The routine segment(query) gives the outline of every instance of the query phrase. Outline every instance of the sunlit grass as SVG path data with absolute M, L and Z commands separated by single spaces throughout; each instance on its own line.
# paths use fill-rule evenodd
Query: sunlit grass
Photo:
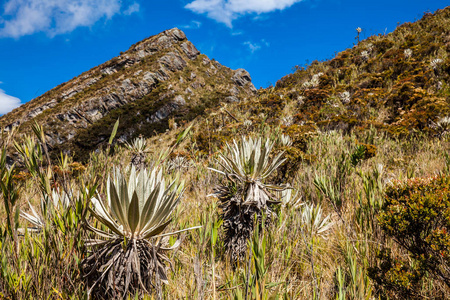
M 249 241 L 249 250 L 244 261 L 235 268 L 227 260 L 217 200 L 209 195 L 221 179 L 207 167 L 216 167 L 217 156 L 200 158 L 188 145 L 189 139 L 180 146 L 194 158 L 188 168 L 182 170 L 181 177 L 186 183 L 186 191 L 167 228 L 168 232 L 200 225 L 200 229 L 186 233 L 181 247 L 168 255 L 173 264 L 168 271 L 169 284 L 162 286 L 161 297 L 165 299 L 243 299 L 246 292 L 249 299 L 267 299 L 275 295 L 289 299 L 310 299 L 316 297 L 322 299 L 369 299 L 376 294 L 376 289 L 368 274 L 368 269 L 376 258 L 376 253 L 382 245 L 390 247 L 395 255 L 404 255 L 404 251 L 382 233 L 377 224 L 378 206 L 372 204 L 383 200 L 383 187 L 392 180 L 435 174 L 449 169 L 444 155 L 448 150 L 449 140 L 423 137 L 419 140 L 393 140 L 375 132 L 373 143 L 378 151 L 374 157 L 359 161 L 355 167 L 349 165 L 341 182 L 341 207 L 334 206 L 329 197 L 318 189 L 314 183 L 316 174 L 328 179 L 336 178 L 343 160 L 347 160 L 356 148 L 356 141 L 364 140 L 365 135 L 344 135 L 339 132 L 317 133 L 308 141 L 307 154 L 315 155 L 316 161 L 304 161 L 289 184 L 297 191 L 302 203 L 321 206 L 324 217 L 329 215 L 332 224 L 325 235 L 315 234 L 305 239 L 305 225 L 301 217 L 303 206 L 278 206 L 277 211 L 278 218 L 268 227 Z M 75 201 L 70 220 L 55 216 L 49 219 L 42 235 L 28 232 L 18 238 L 18 252 L 11 237 L 6 233 L 5 212 L 0 223 L 2 231 L 1 243 L 2 257 L 0 291 L 4 297 L 31 298 L 85 298 L 87 288 L 78 268 L 79 262 L 86 254 L 82 241 L 87 235 L 80 224 L 82 219 L 76 213 L 82 213 L 88 203 L 87 194 Z M 80 191 L 85 187 L 92 189 L 96 182 L 101 193 L 105 193 L 106 174 L 110 174 L 113 166 L 125 167 L 130 165 L 132 153 L 120 146 L 112 156 L 103 151 L 93 154 L 83 173 L 60 180 L 58 184 Z M 39 178 L 31 178 L 21 183 L 17 207 L 28 211 L 27 199 L 35 206 L 40 202 Z M 444 285 L 427 277 L 421 292 L 422 296 L 450 295 Z M 379 179 L 370 190 L 365 189 L 363 179 L 376 181 L 374 172 L 383 166 Z M 146 155 L 146 162 L 155 161 L 160 153 L 154 149 Z M 148 299 L 156 299 L 159 294 L 151 294 Z M 20 227 L 26 227 L 24 220 L 19 220 Z

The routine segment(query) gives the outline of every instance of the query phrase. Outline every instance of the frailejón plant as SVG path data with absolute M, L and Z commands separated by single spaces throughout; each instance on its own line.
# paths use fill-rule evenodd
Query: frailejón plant
M 220 201 L 221 214 L 225 230 L 226 238 L 224 242 L 233 262 L 245 259 L 248 241 L 251 236 L 254 229 L 254 219 L 257 218 L 259 224 L 264 213 L 266 215 L 266 224 L 274 216 L 271 206 L 278 203 L 271 194 L 269 190 L 281 191 L 287 187 L 264 183 L 264 180 L 269 176 L 286 160 L 282 158 L 283 153 L 280 153 L 271 160 L 270 156 L 274 143 L 269 138 L 263 142 L 261 138 L 254 139 L 243 137 L 239 143 L 234 141 L 232 145 L 227 144 L 228 152 L 228 156 L 220 154 L 221 161 L 219 163 L 224 170 L 210 169 L 225 176 L 227 180 L 225 183 L 218 186 L 214 189 L 214 194 Z
M 104 239 L 94 239 L 86 241 L 88 246 L 92 246 L 96 248 L 91 255 L 82 261 L 82 268 L 88 283 L 90 293 L 100 297 L 124 297 L 129 293 L 135 294 L 149 291 L 153 288 L 160 286 L 160 282 L 168 283 L 165 263 L 170 261 L 165 253 L 180 246 L 181 240 L 177 240 L 172 247 L 168 247 L 166 237 L 187 230 L 198 228 L 194 227 L 178 231 L 161 234 L 171 221 L 170 216 L 178 203 L 183 192 L 183 185 L 174 180 L 167 184 L 160 168 L 156 167 L 149 171 L 142 169 L 138 173 L 133 165 L 128 181 L 119 169 L 115 170 L 112 178 L 108 178 L 106 201 L 101 200 L 100 196 L 91 200 L 93 206 L 91 213 L 107 230 L 98 229 L 88 223 L 87 228 Z
M 70 204 L 70 200 L 69 196 L 65 191 L 61 191 L 56 189 L 52 189 L 52 195 L 44 195 L 41 200 L 39 210 L 36 210 L 29 202 L 30 213 L 20 210 L 20 216 L 29 222 L 34 227 L 28 227 L 28 231 L 40 232 L 45 225 L 47 215 L 52 215 L 56 212 L 68 209 Z M 21 228 L 20 231 L 24 231 Z
M 147 143 L 145 139 L 141 136 L 138 136 L 140 137 L 134 139 L 131 143 L 126 142 L 125 145 L 126 147 L 132 154 L 131 164 L 137 168 L 139 169 L 143 167 L 145 167 L 145 154 L 147 151 Z

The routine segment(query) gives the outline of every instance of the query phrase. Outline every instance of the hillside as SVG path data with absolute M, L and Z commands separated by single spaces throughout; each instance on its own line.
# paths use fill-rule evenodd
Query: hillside
M 427 12 L 421 20 L 414 23 L 407 23 L 400 26 L 392 33 L 385 35 L 373 36 L 338 54 L 329 61 L 312 63 L 307 69 L 299 68 L 296 72 L 283 78 L 277 82 L 274 92 L 297 101 L 297 116 L 291 116 L 301 122 L 313 121 L 323 128 L 350 129 L 355 126 L 366 128 L 370 126 L 385 130 L 394 135 L 407 135 L 415 129 L 436 135 L 439 131 L 436 125 L 449 113 L 450 95 L 450 21 L 450 7 L 433 14 Z
M 306 70 L 299 69 L 296 73 L 286 76 L 277 83 L 276 90 L 291 99 L 297 98 L 299 112 L 303 113 L 299 121 L 313 120 L 323 127 L 346 129 L 356 126 L 366 128 L 370 126 L 385 130 L 394 135 L 406 135 L 416 130 L 434 134 L 439 133 L 439 121 L 449 113 L 450 96 L 450 59 L 448 55 L 450 51 L 450 9 L 446 8 L 433 14 L 426 14 L 419 22 L 402 24 L 392 33 L 385 36 L 373 36 L 361 42 L 351 49 L 341 52 L 332 60 L 321 63 L 314 63 Z
M 352 48 L 338 53 L 333 59 L 321 62 L 316 61 L 306 67 L 297 67 L 295 72 L 280 79 L 275 86 L 259 90 L 258 96 L 245 103 L 239 103 L 228 109 L 241 119 L 239 124 L 230 119 L 237 131 L 245 131 L 253 127 L 244 125 L 244 120 L 250 120 L 255 124 L 264 123 L 282 127 L 283 131 L 291 135 L 317 131 L 342 130 L 347 133 L 354 129 L 358 131 L 375 128 L 393 137 L 407 137 L 419 132 L 438 137 L 449 130 L 450 94 L 450 8 L 445 8 L 433 14 L 427 13 L 420 21 L 403 24 L 390 34 L 374 36 L 360 42 Z M 225 129 L 213 138 L 219 142 L 232 134 Z
M 47 141 L 52 152 L 58 154 L 60 150 L 69 151 L 78 158 L 85 158 L 88 153 L 103 143 L 109 135 L 115 120 L 120 117 L 119 140 L 124 141 L 140 135 L 148 137 L 189 121 L 204 113 L 205 109 L 217 106 L 219 102 L 236 102 L 254 95 L 256 91 L 247 72 L 242 69 L 234 71 L 201 54 L 179 29 L 172 29 L 146 39 L 134 45 L 127 51 L 107 62 L 90 70 L 71 80 L 62 84 L 5 115 L 0 118 L 0 127 L 8 131 L 20 125 L 19 133 L 31 133 L 31 124 L 38 123 L 46 127 Z

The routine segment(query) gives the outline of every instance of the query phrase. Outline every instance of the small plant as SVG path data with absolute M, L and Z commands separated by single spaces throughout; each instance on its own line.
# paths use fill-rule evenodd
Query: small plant
M 290 136 L 288 135 L 282 134 L 280 137 L 280 142 L 281 146 L 288 147 L 292 145 L 292 140 Z
M 44 158 L 45 148 L 41 146 L 42 142 L 37 141 L 33 136 L 26 136 L 23 142 L 21 143 L 14 142 L 15 148 L 21 156 L 25 167 L 36 181 L 38 182 L 39 188 L 42 194 L 42 197 L 51 194 L 51 178 L 53 177 L 52 170 L 50 164 L 44 165 Z M 48 162 L 50 162 L 48 158 Z
M 10 237 L 14 240 L 16 252 L 18 250 L 17 239 L 17 234 L 16 230 L 18 225 L 18 220 L 19 210 L 17 206 L 20 193 L 20 185 L 14 180 L 15 166 L 7 167 L 6 152 L 6 147 L 0 150 L 0 189 L 1 195 L 3 199 L 4 208 L 6 213 L 6 219 L 7 231 Z
M 442 59 L 436 58 L 437 59 L 433 59 L 430 63 L 430 67 L 435 70 L 436 69 L 441 65 L 443 61 Z
M 358 143 L 357 147 L 356 148 L 352 154 L 350 155 L 351 163 L 355 168 L 358 165 L 360 161 L 365 160 L 366 160 L 375 156 L 377 150 L 376 146 L 369 144 Z
M 145 163 L 145 154 L 147 151 L 147 141 L 142 136 L 138 136 L 140 137 L 134 139 L 131 143 L 126 142 L 125 145 L 126 147 L 132 154 L 131 164 L 137 168 L 140 169 L 146 166 Z
M 360 171 L 358 173 L 362 181 L 363 193 L 359 194 L 358 197 L 359 206 L 355 209 L 355 219 L 360 227 L 366 235 L 370 236 L 373 238 L 377 236 L 381 231 L 379 228 L 376 218 L 383 204 L 384 188 L 384 183 L 382 179 L 384 168 L 382 164 L 378 164 L 372 171 L 367 173 Z
M 267 139 L 264 143 L 261 138 L 255 139 L 243 137 L 239 143 L 234 141 L 233 145 L 227 145 L 229 156 L 220 154 L 221 164 L 224 171 L 214 169 L 210 169 L 226 177 L 226 183 L 218 186 L 214 190 L 214 194 L 220 200 L 221 216 L 224 222 L 225 231 L 226 237 L 224 242 L 233 262 L 242 261 L 245 257 L 247 248 L 248 240 L 252 235 L 254 228 L 253 220 L 257 217 L 259 225 L 264 213 L 267 224 L 274 214 L 271 206 L 280 202 L 273 200 L 274 197 L 270 194 L 269 190 L 281 191 L 287 187 L 263 183 L 263 181 L 269 176 L 286 160 L 282 158 L 283 152 L 271 159 L 270 154 L 274 144 L 275 143 Z
M 357 35 L 355 39 L 357 40 L 357 43 L 361 42 L 360 41 L 360 35 L 362 31 L 363 30 L 359 27 L 356 28 Z
M 300 207 L 304 204 L 302 201 L 302 195 L 299 194 L 298 190 L 294 192 L 294 189 L 289 186 L 287 188 L 283 190 L 278 192 L 278 197 L 283 207 L 290 208 L 295 208 L 295 209 Z
M 143 291 L 147 292 L 152 288 L 159 286 L 160 282 L 168 283 L 165 262 L 169 262 L 169 258 L 164 254 L 168 251 L 177 248 L 182 240 L 177 240 L 172 247 L 168 247 L 166 237 L 184 231 L 199 228 L 194 227 L 183 230 L 162 234 L 163 230 L 169 225 L 171 215 L 179 201 L 183 192 L 183 185 L 174 180 L 167 185 L 160 168 L 154 168 L 149 172 L 144 168 L 138 173 L 133 166 L 128 181 L 123 175 L 120 170 L 116 169 L 112 178 L 108 179 L 106 202 L 96 198 L 92 198 L 93 207 L 90 212 L 97 220 L 109 230 L 105 231 L 88 224 L 87 228 L 104 239 L 100 240 L 96 239 L 87 240 L 87 244 L 97 248 L 90 256 L 83 260 L 81 264 L 91 292 L 98 297 L 125 297 L 128 293 L 135 294 Z
M 259 234 L 258 228 L 255 228 L 252 237 L 248 240 L 249 254 L 248 263 L 245 272 L 241 274 L 241 278 L 239 278 L 243 283 L 235 289 L 232 289 L 231 299 L 241 300 L 246 299 L 281 299 L 279 290 L 281 282 L 270 282 L 269 273 L 270 268 L 274 261 L 268 261 L 266 253 L 269 248 L 270 250 L 270 239 L 266 233 Z
M 167 170 L 170 172 L 181 172 L 179 171 L 184 170 L 188 169 L 193 166 L 193 162 L 184 156 L 180 155 L 177 155 L 172 158 L 173 159 L 168 160 L 167 165 Z
M 67 210 L 70 204 L 70 200 L 69 196 L 63 191 L 53 189 L 51 195 L 45 195 L 41 200 L 39 210 L 37 210 L 28 202 L 30 209 L 31 213 L 27 213 L 23 211 L 20 211 L 20 216 L 26 220 L 35 227 L 28 227 L 28 231 L 40 232 L 45 225 L 46 219 L 47 214 L 52 215 L 54 212 Z
M 450 131 L 450 116 L 446 116 L 441 118 L 436 122 L 436 128 L 439 136 L 441 137 L 449 133 Z
M 320 299 L 320 292 L 319 283 L 315 271 L 315 265 L 314 256 L 316 240 L 320 237 L 326 236 L 333 225 L 333 223 L 331 220 L 331 215 L 323 216 L 323 211 L 320 205 L 306 204 L 302 207 L 302 211 L 300 216 L 302 225 L 301 232 L 302 237 L 306 247 L 308 251 L 313 279 L 314 289 L 314 299 Z
M 308 240 L 312 240 L 315 236 L 324 236 L 331 227 L 332 227 L 333 223 L 331 220 L 331 215 L 324 216 L 323 211 L 320 205 L 309 204 L 305 204 L 302 209 L 301 215 L 302 225 L 303 223 L 302 231 L 305 235 Z
M 344 250 L 345 258 L 345 268 L 338 267 L 335 276 L 336 276 L 337 288 L 336 299 L 372 299 L 372 285 L 369 277 L 363 265 L 359 263 L 358 255 L 351 244 L 347 243 Z
M 362 160 L 363 160 L 365 155 L 366 149 L 364 145 L 358 145 L 355 150 L 350 156 L 351 162 L 352 165 L 355 166 Z
M 409 49 L 405 49 L 404 51 L 404 55 L 406 59 L 408 59 L 412 57 L 413 53 L 413 52 L 412 50 L 408 48 Z

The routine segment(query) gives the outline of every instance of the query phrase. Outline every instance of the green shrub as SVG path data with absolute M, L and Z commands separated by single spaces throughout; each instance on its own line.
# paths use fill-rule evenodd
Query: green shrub
M 387 248 L 384 248 L 376 252 L 377 267 L 371 267 L 368 271 L 369 276 L 374 282 L 379 294 L 382 295 L 382 299 L 390 298 L 397 299 L 422 299 L 421 290 L 422 279 L 425 274 L 425 269 L 418 265 L 413 263 L 403 261 L 397 257 L 393 257 L 391 249 Z
M 372 268 L 372 277 L 377 281 L 384 284 L 385 288 L 389 288 L 411 292 L 419 288 L 417 284 L 427 273 L 448 287 L 450 286 L 450 236 L 449 232 L 450 226 L 450 176 L 444 175 L 431 177 L 410 179 L 405 182 L 396 181 L 386 189 L 385 202 L 378 218 L 381 228 L 409 253 L 410 264 L 399 261 L 394 262 L 390 255 L 386 256 L 386 252 L 378 258 L 382 260 L 377 268 Z
M 358 143 L 356 148 L 352 154 L 350 156 L 351 162 L 353 166 L 355 166 L 362 160 L 366 160 L 371 158 L 375 156 L 377 151 L 377 149 L 375 145 L 370 144 Z

